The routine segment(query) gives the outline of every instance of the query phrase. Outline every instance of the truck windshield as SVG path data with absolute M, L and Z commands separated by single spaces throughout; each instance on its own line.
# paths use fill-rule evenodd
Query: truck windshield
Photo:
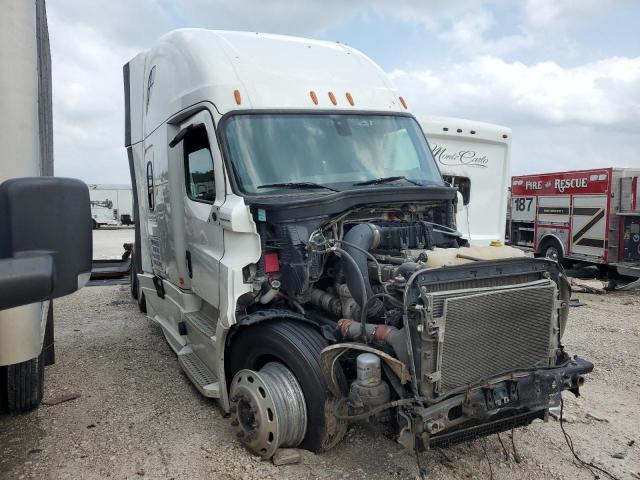
M 392 185 L 444 185 L 422 131 L 412 117 L 394 115 L 335 114 L 240 114 L 229 117 L 223 127 L 230 157 L 241 191 L 248 194 L 283 192 L 292 193 L 300 192 L 327 191 L 327 187 L 337 190 L 364 188 L 383 188 Z

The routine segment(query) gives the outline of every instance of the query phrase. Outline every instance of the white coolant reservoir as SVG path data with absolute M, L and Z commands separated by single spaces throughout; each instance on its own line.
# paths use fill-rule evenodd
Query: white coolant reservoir
M 439 267 L 449 265 L 455 265 L 471 263 L 475 261 L 484 260 L 495 260 L 500 259 L 524 257 L 526 253 L 521 250 L 516 248 L 499 244 L 495 244 L 488 246 L 478 246 L 455 248 L 437 248 L 427 252 L 428 258 L 426 265 L 428 267 Z

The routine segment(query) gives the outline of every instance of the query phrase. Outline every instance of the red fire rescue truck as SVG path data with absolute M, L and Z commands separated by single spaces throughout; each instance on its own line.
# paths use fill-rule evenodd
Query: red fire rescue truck
M 614 267 L 623 275 L 640 276 L 640 169 L 622 168 L 605 168 L 591 170 L 573 171 L 512 177 L 511 186 L 510 219 L 509 233 L 512 244 L 558 260 L 569 259 Z

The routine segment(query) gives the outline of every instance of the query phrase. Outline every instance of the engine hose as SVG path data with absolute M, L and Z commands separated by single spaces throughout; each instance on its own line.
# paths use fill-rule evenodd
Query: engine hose
M 369 343 L 369 340 L 366 335 L 367 319 L 367 310 L 370 304 L 374 301 L 380 301 L 377 299 L 383 298 L 387 298 L 391 300 L 397 307 L 402 308 L 403 304 L 398 300 L 390 294 L 382 293 L 377 293 L 379 294 L 372 295 L 364 304 L 361 311 L 360 323 L 361 325 L 361 337 L 365 343 Z
M 333 246 L 328 250 L 336 252 L 340 254 L 342 259 L 346 259 L 347 262 L 354 268 L 356 272 L 360 272 L 358 265 L 356 261 L 351 254 L 339 247 Z M 367 300 L 366 293 L 366 283 L 365 278 L 362 274 L 358 275 L 360 287 L 360 291 L 362 295 L 358 302 L 358 299 L 354 297 L 354 299 L 361 305 L 365 304 Z
M 366 324 L 366 330 L 367 340 L 373 341 L 374 343 L 385 344 L 392 348 L 397 359 L 406 365 L 409 360 L 405 338 L 404 330 L 388 325 L 380 325 Z M 344 339 L 357 339 L 361 337 L 361 324 L 351 319 L 342 319 L 335 325 Z
M 381 266 L 378 260 L 375 256 L 366 250 L 356 245 L 346 241 L 342 240 L 333 240 L 333 242 L 348 246 L 364 253 L 369 259 L 373 261 L 376 266 L 377 270 L 377 274 L 379 283 L 381 284 L 383 283 L 381 273 Z
M 418 402 L 415 398 L 395 400 L 375 407 L 363 413 L 355 415 L 342 415 L 338 413 L 344 404 L 349 399 L 343 398 L 336 403 L 333 414 L 337 419 L 347 421 L 352 421 L 365 420 L 374 415 L 388 409 L 403 406 L 411 405 Z
M 354 299 L 367 314 L 370 317 L 375 317 L 380 315 L 384 309 L 383 303 L 377 297 L 365 310 L 364 306 L 365 302 L 373 296 L 373 291 L 369 280 L 367 259 L 368 255 L 362 252 L 367 252 L 374 248 L 379 244 L 380 238 L 380 231 L 378 227 L 372 224 L 364 223 L 355 226 L 348 231 L 343 239 L 344 249 L 352 258 L 354 262 L 344 263 L 343 268 L 347 285 Z M 364 291 L 362 284 L 364 282 Z

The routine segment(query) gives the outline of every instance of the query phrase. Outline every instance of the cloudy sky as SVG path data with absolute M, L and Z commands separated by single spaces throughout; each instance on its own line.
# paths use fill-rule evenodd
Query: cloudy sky
M 172 29 L 191 26 L 216 29 L 245 30 L 296 35 L 344 42 L 365 52 L 390 74 L 415 113 L 460 117 L 506 125 L 513 129 L 512 174 L 604 166 L 640 166 L 640 1 L 565 0 L 489 1 L 471 0 L 150 0 L 90 2 L 83 0 L 47 0 L 53 66 L 56 175 L 79 177 L 90 183 L 129 183 L 123 140 L 123 110 L 122 65 L 140 51 L 149 48 L 158 37 Z

